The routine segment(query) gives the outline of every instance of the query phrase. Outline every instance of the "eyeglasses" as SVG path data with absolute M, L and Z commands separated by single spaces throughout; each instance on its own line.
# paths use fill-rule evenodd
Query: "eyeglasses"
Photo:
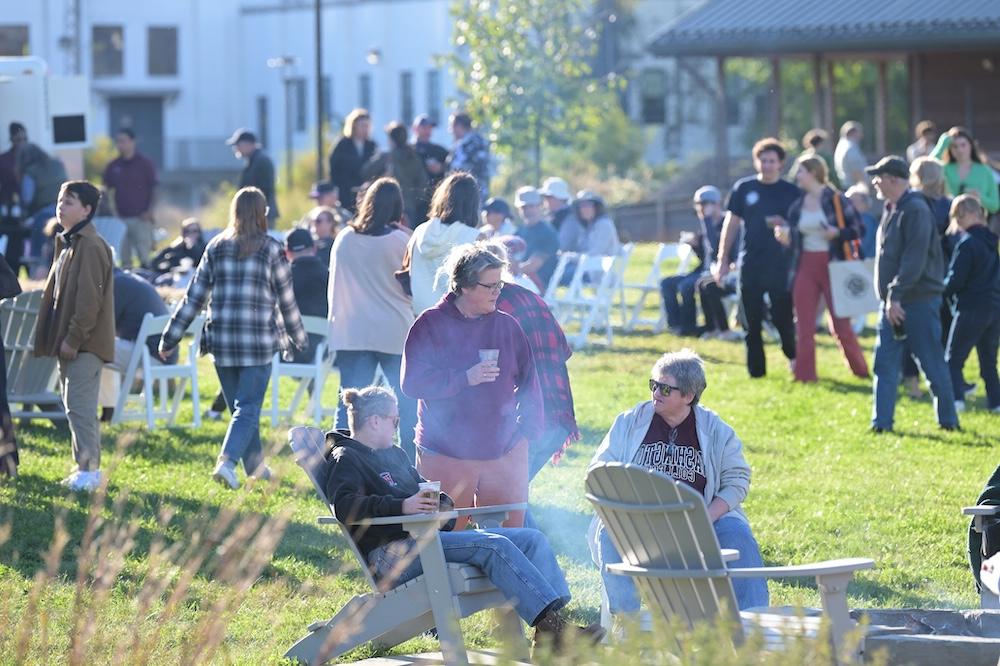
M 383 419 L 391 419 L 393 423 L 393 428 L 398 428 L 400 422 L 400 418 L 398 415 L 394 416 L 384 415 L 377 415 Z
M 672 391 L 681 391 L 680 387 L 674 386 L 660 382 L 654 379 L 649 379 L 649 387 L 650 391 L 655 392 L 659 391 L 662 396 L 666 397 L 670 395 Z
M 491 291 L 491 293 L 498 293 L 502 290 L 506 283 L 502 280 L 492 284 L 489 284 L 478 282 L 477 283 L 478 286 L 485 288 Z

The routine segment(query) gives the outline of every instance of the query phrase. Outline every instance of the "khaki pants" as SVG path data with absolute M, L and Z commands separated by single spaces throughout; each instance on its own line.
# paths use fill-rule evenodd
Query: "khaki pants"
M 125 268 L 131 268 L 134 255 L 137 259 L 139 264 L 143 265 L 150 257 L 155 243 L 154 232 L 155 226 L 153 222 L 135 217 L 123 218 L 126 227 L 126 232 L 122 241 L 121 256 L 121 265 Z
M 81 471 L 97 471 L 100 466 L 100 436 L 97 410 L 100 376 L 104 363 L 98 356 L 88 352 L 81 352 L 75 360 L 67 361 L 59 358 L 60 386 L 71 433 L 73 457 Z
M 452 497 L 456 507 L 484 506 L 528 502 L 528 442 L 524 440 L 500 458 L 493 460 L 474 460 L 454 458 L 417 447 L 416 468 L 423 477 L 431 481 L 441 481 L 441 490 Z M 524 511 L 510 512 L 510 518 L 504 522 L 503 527 L 523 527 Z M 454 530 L 463 530 L 468 520 L 459 517 Z

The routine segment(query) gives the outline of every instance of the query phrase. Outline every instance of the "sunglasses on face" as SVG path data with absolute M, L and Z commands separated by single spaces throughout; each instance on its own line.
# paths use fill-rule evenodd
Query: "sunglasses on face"
M 670 395 L 672 391 L 681 391 L 679 387 L 660 382 L 654 379 L 649 379 L 649 388 L 654 394 L 658 391 L 662 396 L 666 397 Z

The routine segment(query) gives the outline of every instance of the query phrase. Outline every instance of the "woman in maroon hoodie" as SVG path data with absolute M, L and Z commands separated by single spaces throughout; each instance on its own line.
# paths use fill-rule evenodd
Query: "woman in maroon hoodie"
M 503 284 L 500 274 L 506 263 L 483 242 L 455 247 L 444 266 L 449 276 L 449 293 L 418 317 L 407 334 L 402 363 L 402 390 L 406 395 L 419 400 L 416 434 L 416 467 L 424 477 L 439 481 L 460 508 L 528 501 L 528 442 L 540 435 L 545 415 L 530 345 L 516 318 L 495 309 Z M 521 527 L 523 512 L 513 512 L 505 527 Z

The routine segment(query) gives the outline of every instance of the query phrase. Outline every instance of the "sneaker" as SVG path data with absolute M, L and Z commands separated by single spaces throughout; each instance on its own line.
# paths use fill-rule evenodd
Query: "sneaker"
M 588 645 L 592 646 L 597 644 L 604 638 L 605 630 L 601 625 L 596 623 L 583 627 L 573 625 L 562 617 L 558 612 L 549 611 L 536 623 L 532 649 L 533 654 L 544 645 L 550 645 L 553 653 L 561 652 L 568 640 L 578 639 L 586 641 Z
M 731 329 L 726 331 L 720 332 L 718 336 L 720 340 L 731 342 L 739 342 L 743 341 L 744 335 L 738 331 L 732 330 Z
M 966 400 L 970 398 L 975 392 L 977 387 L 977 383 L 966 383 L 962 389 L 961 392 L 963 396 Z
M 61 481 L 61 485 L 66 487 L 73 492 L 92 492 L 98 489 L 102 480 L 102 474 L 99 470 L 95 471 L 87 471 L 77 470 Z
M 964 412 L 966 408 L 966 403 L 962 400 L 955 400 L 954 404 L 956 412 Z
M 885 428 L 878 426 L 873 425 L 870 429 L 870 433 L 876 435 L 884 434 L 892 432 L 892 428 Z
M 213 471 L 212 476 L 214 480 L 227 486 L 234 491 L 240 488 L 240 482 L 236 475 L 235 465 L 227 460 L 220 460 Z
M 945 431 L 950 431 L 961 432 L 962 430 L 959 424 L 954 424 L 950 425 L 940 425 L 939 428 Z
M 212 420 L 217 421 L 221 420 L 222 416 L 221 412 L 209 409 L 204 412 L 203 417 L 206 420 Z
M 992 407 L 990 411 L 995 414 L 1000 414 L 1000 406 Z

